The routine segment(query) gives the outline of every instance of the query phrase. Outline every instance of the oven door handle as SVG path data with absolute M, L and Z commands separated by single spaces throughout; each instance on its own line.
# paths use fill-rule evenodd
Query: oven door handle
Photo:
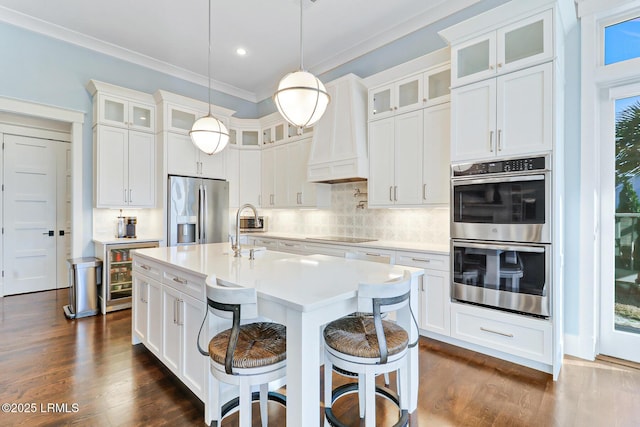
M 543 246 L 514 245 L 493 244 L 493 243 L 488 244 L 486 243 L 476 243 L 464 241 L 453 241 L 452 245 L 454 249 L 457 247 L 501 250 L 506 251 L 529 252 L 540 253 L 544 253 L 547 249 Z
M 497 177 L 487 178 L 454 178 L 452 181 L 452 186 L 461 185 L 479 184 L 496 183 L 512 182 L 533 181 L 544 181 L 547 175 L 543 174 L 537 174 L 533 175 L 525 174 L 520 175 L 513 175 Z

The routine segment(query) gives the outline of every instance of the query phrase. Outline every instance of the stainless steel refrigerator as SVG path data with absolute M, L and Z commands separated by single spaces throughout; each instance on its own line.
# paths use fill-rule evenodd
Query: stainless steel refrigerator
M 228 182 L 219 180 L 202 178 L 175 176 L 169 175 L 168 180 L 168 246 L 224 242 L 228 241 L 229 193 L 229 187 Z

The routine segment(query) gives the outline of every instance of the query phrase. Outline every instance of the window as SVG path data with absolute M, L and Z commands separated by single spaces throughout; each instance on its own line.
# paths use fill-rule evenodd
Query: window
M 608 65 L 640 57 L 640 17 L 631 19 L 604 27 L 604 64 Z

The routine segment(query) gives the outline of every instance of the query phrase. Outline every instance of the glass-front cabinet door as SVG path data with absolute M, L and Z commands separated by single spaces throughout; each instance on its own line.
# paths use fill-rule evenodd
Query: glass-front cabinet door
M 423 74 L 420 73 L 381 87 L 373 89 L 369 92 L 369 119 L 374 120 L 420 108 L 423 106 Z
M 120 98 L 115 96 L 99 94 L 98 121 L 102 124 L 140 130 L 150 132 L 154 132 L 155 106 Z
M 494 75 L 513 71 L 553 59 L 553 20 L 552 9 L 544 12 L 503 27 L 452 47 L 452 86 L 456 87 L 461 85 L 488 78 Z
M 187 110 L 179 108 L 172 106 L 168 106 L 169 114 L 169 128 L 168 130 L 182 133 L 189 132 L 197 118 L 197 114 L 195 111 Z
M 382 118 L 390 115 L 393 113 L 392 102 L 392 97 L 393 85 L 389 85 L 371 91 L 369 97 L 369 116 L 370 120 Z
M 552 59 L 553 55 L 553 48 L 552 11 L 550 10 L 543 13 L 523 20 L 498 30 L 497 37 L 498 49 L 497 68 L 499 72 L 507 72 L 522 68 L 531 64 L 538 63 Z
M 452 48 L 453 85 L 456 86 L 475 81 L 495 75 L 496 49 L 495 36 L 495 32 L 490 33 L 456 46 Z
M 451 71 L 448 66 L 441 70 L 435 70 L 430 73 L 425 73 L 424 84 L 423 91 L 424 89 L 423 103 L 427 106 L 450 101 Z

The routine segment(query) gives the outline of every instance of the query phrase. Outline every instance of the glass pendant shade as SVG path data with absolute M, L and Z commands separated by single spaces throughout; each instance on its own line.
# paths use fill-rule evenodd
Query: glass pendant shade
M 302 128 L 310 126 L 317 122 L 321 118 L 325 111 L 330 100 L 330 98 L 324 86 L 320 80 L 312 74 L 303 70 L 295 72 L 289 73 L 281 79 L 277 90 L 273 97 L 276 106 L 280 113 L 288 122 L 297 127 Z
M 221 121 L 209 114 L 195 121 L 190 132 L 189 133 L 193 143 L 196 147 L 206 154 L 211 155 L 218 153 L 224 149 L 227 145 L 229 140 L 229 134 L 227 128 Z

